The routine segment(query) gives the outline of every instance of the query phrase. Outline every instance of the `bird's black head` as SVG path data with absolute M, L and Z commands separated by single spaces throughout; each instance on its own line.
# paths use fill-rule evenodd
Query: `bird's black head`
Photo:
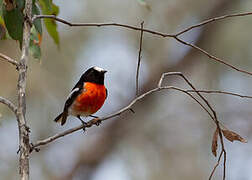
M 99 67 L 95 67 L 97 66 L 93 67 L 87 70 L 81 77 L 81 81 L 84 82 L 90 82 L 100 84 L 102 84 L 103 86 L 104 82 L 104 75 L 107 71 Z

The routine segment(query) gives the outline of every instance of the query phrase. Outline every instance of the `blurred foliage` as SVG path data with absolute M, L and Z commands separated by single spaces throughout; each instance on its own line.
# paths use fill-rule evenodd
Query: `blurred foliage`
M 23 34 L 23 23 L 25 18 L 23 12 L 25 0 L 0 0 L 0 39 L 4 39 L 9 38 L 14 40 L 18 40 L 20 45 L 20 50 L 22 46 Z M 30 46 L 30 50 L 33 57 L 40 60 L 41 54 L 41 49 L 40 47 L 42 39 L 42 28 L 41 19 L 36 19 L 34 22 L 35 29 L 32 29 L 31 35 Z M 32 5 L 32 16 L 36 15 L 40 15 L 40 8 L 42 13 L 46 15 L 58 15 L 59 11 L 59 7 L 54 4 L 51 0 L 38 0 L 40 1 L 33 0 Z M 54 19 L 44 19 L 45 26 L 48 32 L 58 47 L 59 45 L 59 35 L 57 29 L 57 25 Z
M 10 4 L 4 3 L 2 7 L 3 19 L 9 34 L 12 39 L 17 40 L 18 40 L 20 44 L 20 49 L 22 45 L 23 35 L 23 27 L 24 17 L 22 11 L 23 10 L 14 4 Z
M 34 21 L 34 25 L 36 29 L 40 34 L 41 36 L 42 34 L 42 28 L 41 19 L 37 19 Z M 35 3 L 33 3 L 32 10 L 32 14 L 35 15 L 40 15 L 40 11 L 38 7 Z
M 137 0 L 138 3 L 146 8 L 150 11 L 151 10 L 151 6 L 144 0 Z
M 42 10 L 42 13 L 46 15 L 53 15 L 57 16 L 59 13 L 59 7 L 52 2 L 52 0 L 39 0 L 39 3 Z M 49 34 L 53 39 L 55 43 L 59 46 L 59 35 L 57 29 L 57 25 L 55 21 L 56 20 L 50 19 L 44 19 L 44 22 L 46 27 Z
M 35 27 L 34 25 L 31 29 L 30 44 L 30 48 L 29 46 L 30 52 L 34 58 L 39 59 L 40 59 L 41 55 L 41 51 L 40 46 L 41 42 L 41 38 L 40 34 Z

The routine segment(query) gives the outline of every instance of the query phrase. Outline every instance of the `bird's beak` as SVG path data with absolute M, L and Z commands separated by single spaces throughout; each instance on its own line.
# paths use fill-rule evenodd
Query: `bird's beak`
M 101 71 L 105 74 L 107 71 L 105 70 Z

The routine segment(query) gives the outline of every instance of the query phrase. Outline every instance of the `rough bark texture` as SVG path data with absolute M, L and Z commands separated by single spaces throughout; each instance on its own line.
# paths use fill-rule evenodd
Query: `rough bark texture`
M 19 131 L 19 145 L 20 151 L 19 166 L 20 179 L 23 180 L 29 180 L 29 152 L 30 148 L 29 139 L 29 129 L 27 125 L 25 116 L 26 110 L 26 97 L 25 92 L 26 88 L 27 72 L 27 65 L 29 52 L 30 31 L 31 27 L 30 18 L 31 20 L 32 4 L 32 0 L 26 0 L 25 5 L 24 13 L 25 17 L 23 35 L 22 53 L 20 61 L 18 67 L 19 72 L 18 85 L 18 103 L 17 116 Z

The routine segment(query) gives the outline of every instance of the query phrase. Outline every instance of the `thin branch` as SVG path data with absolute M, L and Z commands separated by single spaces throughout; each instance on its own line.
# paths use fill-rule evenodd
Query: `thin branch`
M 89 27 L 94 26 L 98 27 L 107 26 L 114 26 L 121 27 L 134 30 L 141 31 L 157 35 L 165 38 L 166 37 L 170 37 L 187 46 L 189 46 L 204 54 L 210 58 L 211 59 L 227 66 L 239 72 L 244 73 L 252 76 L 252 72 L 249 72 L 238 68 L 233 65 L 228 63 L 221 59 L 211 54 L 197 46 L 190 43 L 184 41 L 178 37 L 180 35 L 194 28 L 216 21 L 230 17 L 234 17 L 241 16 L 251 15 L 252 13 L 241 13 L 239 14 L 235 14 L 229 15 L 213 18 L 193 26 L 189 27 L 188 30 L 184 30 L 185 32 L 182 31 L 176 34 L 168 34 L 156 31 L 154 31 L 147 29 L 137 27 L 124 24 L 114 23 L 72 23 L 61 18 L 59 18 L 54 15 L 34 15 L 32 19 L 33 23 L 36 19 L 41 18 L 48 18 L 53 19 L 69 26 L 84 26 Z
M 140 35 L 140 41 L 139 48 L 138 61 L 137 65 L 136 80 L 136 97 L 138 96 L 139 86 L 139 81 L 138 83 L 139 79 L 139 74 L 141 59 L 142 44 L 143 38 L 143 30 L 142 30 Z M 143 28 L 144 20 L 141 24 L 141 29 L 144 29 Z
M 222 149 L 222 150 L 224 154 L 223 168 L 223 172 L 224 172 L 223 176 L 223 180 L 225 180 L 226 174 L 226 153 L 225 149 Z
M 179 31 L 178 33 L 172 34 L 161 33 L 156 31 L 151 31 L 147 29 L 143 29 L 144 30 L 143 31 L 158 35 L 162 36 L 163 37 L 170 37 L 179 36 L 191 30 L 205 25 L 210 23 L 219 21 L 225 19 L 233 17 L 237 17 L 246 16 L 252 15 L 252 12 L 247 12 L 245 13 L 240 13 L 225 15 L 208 19 L 204 21 L 194 25 L 188 27 L 183 30 Z M 36 19 L 41 18 L 50 18 L 60 22 L 69 26 L 99 26 L 97 27 L 104 26 L 119 26 L 124 27 L 135 30 L 142 31 L 143 30 L 139 28 L 137 27 L 127 25 L 115 23 L 72 23 L 56 16 L 54 15 L 34 15 L 34 16 L 32 19 L 33 23 Z
M 0 98 L 0 103 L 4 104 L 5 105 L 16 115 L 17 115 L 17 108 L 12 102 L 5 98 L 1 97 Z
M 252 99 L 252 96 L 237 94 L 239 93 L 234 93 L 225 91 L 213 90 L 197 90 L 197 92 L 212 94 L 222 94 L 234 96 L 242 98 L 245 98 Z M 196 92 L 193 90 L 187 90 L 187 92 Z
M 62 23 L 72 27 L 78 26 L 93 27 L 111 26 L 123 27 L 125 28 L 134 30 L 147 32 L 153 34 L 164 37 L 173 37 L 175 36 L 171 34 L 167 34 L 156 31 L 154 31 L 147 29 L 142 29 L 138 27 L 124 24 L 116 23 L 72 23 L 61 18 L 57 17 L 54 15 L 34 15 L 32 19 L 32 23 L 33 22 L 37 19 L 44 18 L 54 19 L 54 20 Z
M 223 180 L 225 180 L 226 174 L 225 175 L 226 169 L 226 151 L 222 149 L 222 150 L 214 167 L 212 171 L 211 172 L 210 177 L 209 175 L 209 180 L 211 180 L 218 166 L 219 166 L 222 155 L 224 154 L 224 158 L 223 167 L 224 171 L 223 169 L 224 173 L 223 176 Z
M 136 98 L 128 105 L 116 112 L 106 117 L 100 118 L 101 119 L 96 118 L 92 119 L 93 120 L 88 121 L 86 125 L 81 125 L 70 129 L 63 132 L 50 137 L 43 140 L 41 140 L 31 146 L 31 151 L 40 146 L 45 145 L 54 141 L 62 137 L 84 128 L 88 128 L 91 127 L 99 122 L 107 120 L 115 117 L 118 116 L 127 111 L 130 111 L 135 103 L 152 94 L 159 91 L 164 90 L 169 90 L 171 89 L 179 91 L 184 93 L 191 97 L 194 100 L 207 112 L 211 119 L 212 118 L 214 121 L 214 118 L 204 105 L 200 102 L 193 96 L 188 92 L 186 90 L 182 89 L 172 86 L 167 86 L 163 87 L 159 87 L 151 90 L 141 95 Z
M 225 15 L 209 19 L 206 20 L 197 24 L 196 24 L 184 29 L 185 30 L 182 30 L 179 32 L 174 35 L 177 36 L 178 36 L 187 32 L 195 28 L 197 28 L 213 22 L 219 21 L 225 19 L 233 17 L 237 17 L 244 16 L 252 15 L 252 12 L 249 12 L 245 13 L 241 13 L 233 14 Z
M 5 55 L 1 53 L 0 54 L 1 59 L 6 61 L 13 65 L 16 65 L 14 66 L 18 67 L 18 62 L 17 61 L 13 59 L 8 56 Z
M 212 171 L 211 172 L 210 177 L 209 175 L 209 180 L 211 180 L 215 172 L 217 167 L 218 167 L 222 156 L 224 151 L 222 150 L 220 154 L 219 155 L 218 159 Z
M 177 38 L 179 37 L 174 37 L 176 40 L 185 45 L 188 46 L 193 47 L 191 48 L 195 49 L 209 57 L 211 59 L 227 66 L 237 71 L 245 74 L 252 75 L 252 72 L 249 72 L 238 68 L 233 65 L 228 63 L 221 59 L 213 55 L 212 55 L 206 51 L 197 46 L 182 40 L 183 39 Z
M 192 84 L 181 72 L 166 72 L 168 73 L 163 73 L 159 81 L 158 86 L 158 87 L 162 87 L 162 83 L 164 78 L 166 77 L 164 76 L 171 76 L 176 75 L 182 77 L 185 81 L 194 91 L 206 104 L 210 109 L 214 115 L 214 117 L 216 113 L 215 110 L 214 110 L 206 99 L 206 98 L 203 97 Z M 216 119 L 214 119 L 215 122 L 218 121 L 217 116 Z
M 220 123 L 217 117 L 217 115 L 215 111 L 211 106 L 207 99 L 202 96 L 196 89 L 188 79 L 180 72 L 169 72 L 167 73 L 163 73 L 159 81 L 158 86 L 159 87 L 161 87 L 162 83 L 163 80 L 165 76 L 177 75 L 182 77 L 186 82 L 197 94 L 205 103 L 209 108 L 212 112 L 214 117 L 213 120 L 215 123 L 217 127 L 221 143 L 222 151 L 223 151 L 225 156 L 224 157 L 224 161 L 223 166 L 224 164 L 223 171 L 223 180 L 225 180 L 226 168 L 226 152 L 225 150 L 223 137 L 222 132 L 220 127 Z

